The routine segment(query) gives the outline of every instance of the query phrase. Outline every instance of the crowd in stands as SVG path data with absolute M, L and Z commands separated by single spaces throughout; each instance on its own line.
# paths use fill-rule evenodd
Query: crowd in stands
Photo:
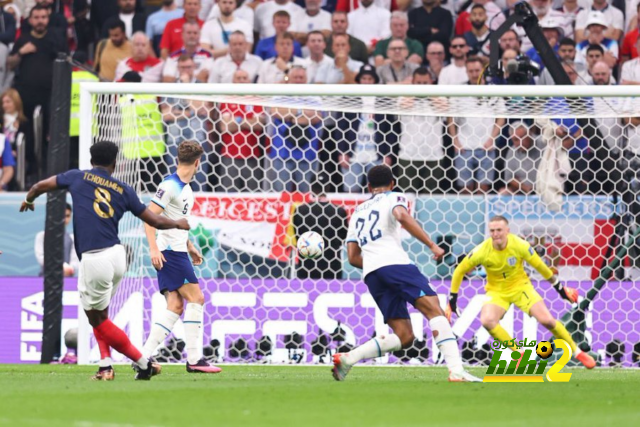
M 38 163 L 46 160 L 36 152 L 33 118 L 37 109 L 44 115 L 44 154 L 46 150 L 52 86 L 53 63 L 60 51 L 74 57 L 78 81 L 85 81 L 87 70 L 103 81 L 202 83 L 207 84 L 372 84 L 483 85 L 490 50 L 489 35 L 513 13 L 514 0 L 207 0 L 16 0 L 0 2 L 0 60 L 7 63 L 0 73 L 4 141 L 0 145 L 0 191 L 17 189 L 14 177 L 17 134 L 24 134 L 28 181 L 37 178 Z M 269 108 L 226 103 L 216 104 L 180 98 L 154 99 L 135 103 L 135 109 L 145 109 L 157 133 L 145 132 L 162 140 L 141 159 L 153 182 L 166 171 L 153 163 L 173 164 L 177 143 L 190 138 L 203 143 L 209 161 L 197 180 L 196 190 L 251 191 L 307 191 L 320 170 L 330 175 L 337 191 L 362 192 L 366 171 L 380 162 L 401 169 L 399 186 L 408 191 L 519 194 L 533 193 L 536 170 L 543 148 L 540 128 L 531 121 L 478 118 L 401 116 L 367 113 L 321 113 L 313 109 Z M 640 85 L 639 32 L 640 0 L 528 0 L 550 45 L 575 85 Z M 602 177 L 609 174 L 608 151 L 618 146 L 640 154 L 639 120 L 597 119 L 595 135 L 587 134 L 578 120 L 557 119 L 555 129 L 574 166 L 567 190 L 578 193 L 608 191 Z M 554 84 L 539 54 L 521 27 L 514 27 L 499 39 L 503 65 L 525 54 L 543 70 L 528 84 Z M 73 142 L 71 165 L 77 165 L 77 137 Z M 477 108 L 492 108 L 491 100 L 480 100 Z M 493 84 L 507 84 L 507 71 L 502 79 L 494 79 Z

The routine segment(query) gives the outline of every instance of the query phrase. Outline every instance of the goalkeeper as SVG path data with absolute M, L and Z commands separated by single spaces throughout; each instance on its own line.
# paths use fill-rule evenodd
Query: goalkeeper
M 450 321 L 452 312 L 457 313 L 457 296 L 464 275 L 479 265 L 483 265 L 487 273 L 486 293 L 489 298 L 482 308 L 481 315 L 481 324 L 499 342 L 511 341 L 511 337 L 499 322 L 513 303 L 524 312 L 533 317 L 551 332 L 555 338 L 565 340 L 571 347 L 573 356 L 587 368 L 592 369 L 595 365 L 594 359 L 589 355 L 578 348 L 566 328 L 552 316 L 542 298 L 534 288 L 523 267 L 523 261 L 527 262 L 549 281 L 564 299 L 572 303 L 577 302 L 578 296 L 577 290 L 563 286 L 554 273 L 547 267 L 539 256 L 527 242 L 510 232 L 508 221 L 504 216 L 494 216 L 489 223 L 490 238 L 486 240 L 467 255 L 454 271 L 446 314 Z M 515 345 L 512 350 L 519 351 Z

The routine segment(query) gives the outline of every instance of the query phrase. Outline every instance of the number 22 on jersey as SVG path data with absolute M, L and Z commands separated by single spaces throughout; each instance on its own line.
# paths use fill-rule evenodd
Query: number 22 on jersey
M 378 239 L 382 236 L 382 232 L 377 226 L 380 215 L 378 210 L 372 210 L 366 220 L 363 218 L 358 218 L 356 221 L 357 237 L 359 241 L 360 247 L 365 246 L 369 242 L 368 238 L 374 241 Z

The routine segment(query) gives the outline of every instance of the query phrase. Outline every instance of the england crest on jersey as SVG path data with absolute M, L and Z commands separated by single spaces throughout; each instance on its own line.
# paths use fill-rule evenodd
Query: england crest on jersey
M 508 265 L 512 267 L 514 267 L 516 265 L 517 261 L 516 257 L 509 257 L 507 260 Z

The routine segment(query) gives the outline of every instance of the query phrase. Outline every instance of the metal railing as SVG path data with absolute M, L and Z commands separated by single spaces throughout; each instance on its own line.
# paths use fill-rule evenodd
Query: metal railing
M 20 132 L 21 133 L 17 133 L 15 147 L 16 145 L 17 163 L 17 170 L 15 175 L 16 183 L 18 187 L 18 191 L 25 191 L 26 181 L 26 146 L 24 134 Z

